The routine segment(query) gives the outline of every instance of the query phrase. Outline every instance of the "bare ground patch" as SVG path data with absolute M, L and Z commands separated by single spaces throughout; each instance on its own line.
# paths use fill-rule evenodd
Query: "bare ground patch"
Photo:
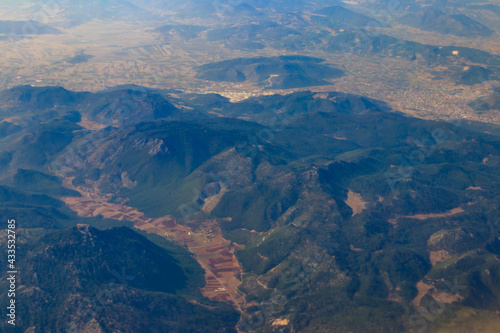
M 436 218 L 452 216 L 461 213 L 465 212 L 465 210 L 459 207 L 446 212 L 440 213 L 420 214 L 413 215 L 409 216 L 401 216 L 407 218 L 412 218 L 420 220 L 423 220 L 431 218 Z
M 353 190 L 348 189 L 348 197 L 346 201 L 345 202 L 353 211 L 353 216 L 359 214 L 364 210 L 366 209 L 366 204 L 368 204 L 362 200 L 361 194 L 351 191 Z
M 93 121 L 89 120 L 85 117 L 82 117 L 82 120 L 78 123 L 77 124 L 85 129 L 93 131 L 100 130 L 107 127 L 107 126 Z
M 452 258 L 452 257 L 448 251 L 443 250 L 440 250 L 436 251 L 430 251 L 430 255 L 429 255 L 432 266 L 434 266 L 438 263 L 445 261 Z
M 423 282 L 424 281 L 419 281 L 416 286 L 418 291 L 418 292 L 417 296 L 413 299 L 412 304 L 416 307 L 418 307 L 420 304 L 421 299 L 432 289 L 432 286 Z

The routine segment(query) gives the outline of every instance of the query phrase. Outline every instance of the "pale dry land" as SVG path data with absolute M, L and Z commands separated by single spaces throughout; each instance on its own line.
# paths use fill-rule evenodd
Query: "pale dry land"
M 208 42 L 203 36 L 185 41 L 175 36 L 165 37 L 158 33 L 154 33 L 148 23 L 93 21 L 70 29 L 62 29 L 63 35 L 38 35 L 16 41 L 0 41 L 0 88 L 7 88 L 23 84 L 42 86 L 55 85 L 78 91 L 97 91 L 112 86 L 127 84 L 134 84 L 163 89 L 178 89 L 192 93 L 218 93 L 236 102 L 254 96 L 277 94 L 287 94 L 298 91 L 309 90 L 319 92 L 337 91 L 367 96 L 385 101 L 393 108 L 421 118 L 464 119 L 500 123 L 500 110 L 483 113 L 474 112 L 467 104 L 478 98 L 490 95 L 493 91 L 490 85 L 458 86 L 450 79 L 434 80 L 429 70 L 446 70 L 446 68 L 430 67 L 401 58 L 388 57 L 360 56 L 353 54 L 336 54 L 315 49 L 303 51 L 298 54 L 326 59 L 331 65 L 344 66 L 346 75 L 332 81 L 332 85 L 296 89 L 274 90 L 255 86 L 247 82 L 241 83 L 215 82 L 196 79 L 195 67 L 207 63 L 240 57 L 275 56 L 294 53 L 268 47 L 255 51 L 230 50 L 219 43 Z M 420 41 L 425 43 L 448 44 L 458 45 L 452 37 L 431 39 L 426 33 Z M 86 62 L 72 64 L 65 61 L 82 51 L 93 57 Z M 475 43 L 486 44 L 498 54 L 497 42 L 487 43 L 479 39 Z M 414 33 L 406 29 L 388 29 L 400 33 Z M 421 36 L 415 31 L 415 38 Z
M 86 117 L 82 117 L 82 120 L 76 124 L 88 130 L 94 131 L 96 130 L 100 130 L 107 127 L 106 126 L 106 125 L 101 124 L 87 119 Z

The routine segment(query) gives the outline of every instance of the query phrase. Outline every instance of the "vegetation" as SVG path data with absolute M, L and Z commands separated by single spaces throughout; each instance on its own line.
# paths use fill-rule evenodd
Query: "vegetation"
M 286 89 L 331 84 L 325 80 L 340 77 L 344 73 L 340 70 L 320 63 L 325 61 L 321 59 L 302 56 L 280 56 L 282 57 L 236 59 L 203 65 L 197 68 L 198 73 L 197 77 L 202 79 L 214 81 L 243 82 L 248 80 L 262 86 L 272 89 Z
M 74 313 L 85 299 L 94 297 L 117 263 L 137 271 L 137 280 L 117 289 L 117 301 L 105 306 L 95 319 L 103 328 L 136 327 L 129 319 L 102 320 L 122 306 L 134 316 L 144 315 L 151 329 L 183 330 L 176 323 L 184 319 L 188 328 L 203 317 L 214 327 L 233 329 L 238 316 L 224 305 L 209 302 L 198 293 L 203 281 L 200 266 L 182 249 L 158 237 L 143 238 L 126 228 L 108 229 L 119 224 L 130 228 L 131 224 L 98 218 L 81 219 L 53 197 L 76 194 L 60 186 L 61 180 L 49 173 L 54 160 L 73 161 L 76 149 L 78 160 L 67 170 L 59 169 L 77 185 L 94 187 L 152 216 L 175 215 L 178 222 L 196 227 L 197 219 L 217 219 L 225 237 L 243 246 L 236 254 L 244 270 L 242 290 L 248 299 L 264 305 L 277 293 L 286 297 L 281 306 L 268 314 L 258 330 L 267 333 L 276 319 L 286 317 L 296 330 L 326 332 L 331 330 L 389 332 L 413 328 L 406 318 L 411 315 L 419 281 L 431 285 L 433 292 L 450 293 L 445 281 L 461 281 L 460 298 L 452 305 L 481 311 L 497 311 L 500 292 L 496 286 L 499 227 L 497 212 L 500 198 L 500 143 L 496 126 L 474 123 L 455 124 L 411 118 L 391 110 L 385 103 L 361 96 L 338 93 L 317 94 L 303 92 L 282 96 L 265 96 L 234 103 L 215 95 L 178 94 L 178 100 L 191 108 L 176 120 L 139 123 L 92 133 L 83 130 L 75 123 L 86 110 L 74 114 L 70 100 L 66 112 L 60 104 L 52 119 L 38 124 L 27 122 L 15 130 L 5 130 L 4 142 L 14 142 L 30 128 L 34 134 L 23 142 L 44 152 L 44 160 L 31 153 L 23 163 L 13 157 L 5 166 L 11 176 L 4 176 L 0 194 L 4 218 L 16 217 L 37 236 L 27 243 L 23 261 L 29 272 L 25 282 L 41 290 L 40 299 L 49 299 L 56 289 L 60 295 L 51 302 L 62 313 Z M 52 324 L 52 314 L 24 313 L 28 325 Z M 50 275 L 34 279 L 34 272 L 49 272 L 44 254 L 54 257 Z M 451 310 L 432 327 L 436 331 L 454 317 Z M 145 304 L 152 304 L 161 309 L 184 309 L 163 311 L 154 324 L 151 314 L 157 313 Z M 91 325 L 89 318 L 76 321 L 64 315 L 59 322 Z M 69 140 L 41 139 L 48 131 Z M 243 316 L 257 315 L 261 309 L 249 306 Z M 91 224 L 105 231 L 80 226 L 66 229 L 79 223 Z M 19 98 L 11 109 L 23 114 Z M 429 304 L 433 296 L 427 292 L 420 304 Z M 447 253 L 443 260 L 435 262 L 435 252 Z M 215 117 L 209 112 L 214 106 L 223 117 Z M 209 200 L 215 200 L 211 210 L 202 209 Z M 353 193 L 359 196 L 356 210 L 352 199 Z M 58 229 L 45 233 L 33 228 Z M 103 99 L 84 95 L 86 101 Z M 59 90 L 63 95 L 72 96 L 70 92 Z M 193 321 L 182 318 L 189 313 Z M 16 157 L 16 151 L 4 150 Z M 187 217 L 182 207 L 189 207 Z M 156 96 L 152 90 L 146 96 Z
M 190 283 L 180 263 L 174 258 L 181 256 L 190 266 L 189 259 L 180 248 L 170 248 L 173 252 L 166 251 L 128 228 L 117 228 L 100 231 L 84 224 L 66 230 L 36 232 L 20 230 L 18 236 L 19 251 L 17 264 L 23 268 L 22 280 L 24 287 L 18 289 L 16 301 L 31 306 L 18 308 L 16 326 L 23 330 L 33 327 L 46 331 L 63 331 L 74 329 L 86 331 L 98 328 L 102 330 L 133 330 L 137 332 L 205 332 L 235 332 L 234 327 L 239 316 L 229 305 L 207 301 L 198 297 L 199 279 L 196 284 Z M 8 291 L 4 272 L 1 284 Z M 2 291 L 2 305 L 9 299 Z M 5 259 L 1 259 L 2 265 L 6 266 Z M 194 296 L 200 303 L 192 302 Z

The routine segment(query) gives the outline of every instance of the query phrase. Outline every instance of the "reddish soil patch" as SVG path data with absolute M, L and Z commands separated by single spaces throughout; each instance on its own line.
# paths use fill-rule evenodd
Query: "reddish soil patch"
M 101 214 L 104 218 L 132 221 L 137 229 L 143 230 L 149 233 L 154 233 L 187 248 L 193 255 L 205 271 L 206 286 L 202 290 L 203 295 L 213 300 L 223 301 L 231 303 L 240 311 L 246 300 L 243 295 L 237 288 L 241 283 L 240 278 L 242 271 L 234 253 L 236 248 L 230 246 L 229 242 L 222 237 L 220 229 L 214 221 L 201 221 L 200 225 L 205 226 L 196 233 L 186 226 L 178 225 L 171 216 L 167 216 L 159 218 L 148 218 L 134 208 L 122 205 L 107 202 L 107 198 L 95 192 L 90 193 L 86 190 L 76 188 L 83 196 L 78 198 L 72 197 L 66 197 L 60 198 L 81 217 L 93 217 Z
M 418 214 L 410 216 L 404 216 L 402 217 L 409 218 L 413 218 L 421 220 L 432 218 L 446 217 L 458 214 L 464 212 L 465 212 L 465 210 L 459 207 L 451 210 L 447 212 L 441 213 L 422 214 Z

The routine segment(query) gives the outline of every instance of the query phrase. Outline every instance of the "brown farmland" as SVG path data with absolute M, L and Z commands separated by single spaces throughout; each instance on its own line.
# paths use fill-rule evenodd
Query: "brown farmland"
M 213 300 L 229 302 L 240 310 L 245 303 L 245 297 L 236 289 L 240 284 L 241 268 L 234 253 L 235 249 L 231 247 L 229 242 L 222 237 L 220 231 L 214 221 L 200 221 L 200 231 L 194 233 L 190 228 L 178 224 L 170 215 L 158 218 L 148 218 L 141 212 L 134 208 L 118 204 L 108 202 L 108 198 L 95 192 L 89 193 L 88 189 L 84 190 L 76 188 L 83 197 L 66 197 L 60 198 L 81 217 L 94 217 L 100 215 L 104 218 L 129 221 L 134 223 L 135 228 L 162 236 L 171 241 L 188 249 L 205 271 L 206 284 L 202 291 L 203 295 Z

